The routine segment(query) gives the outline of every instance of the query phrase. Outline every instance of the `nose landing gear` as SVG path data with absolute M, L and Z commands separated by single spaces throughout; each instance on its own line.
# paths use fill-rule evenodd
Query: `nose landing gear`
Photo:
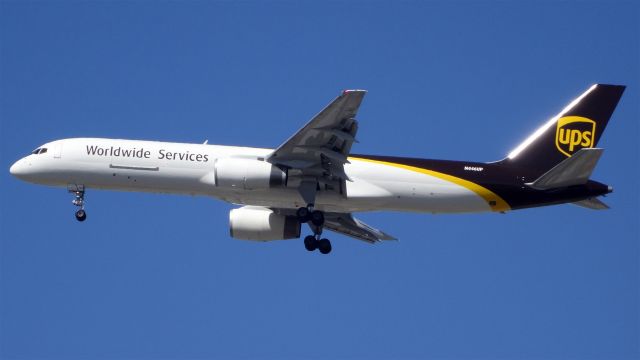
M 75 212 L 75 216 L 77 220 L 81 222 L 86 220 L 87 215 L 84 209 L 84 205 L 85 201 L 84 199 L 85 193 L 84 185 L 68 185 L 68 192 L 73 193 L 75 197 L 72 201 L 72 204 L 81 208 Z

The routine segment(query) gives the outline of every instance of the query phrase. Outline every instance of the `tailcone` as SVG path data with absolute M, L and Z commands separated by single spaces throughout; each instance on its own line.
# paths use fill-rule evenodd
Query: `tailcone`
M 603 184 L 596 181 L 590 180 L 585 186 L 589 195 L 594 196 L 600 196 L 608 194 L 612 192 L 613 192 L 613 187 L 609 185 Z

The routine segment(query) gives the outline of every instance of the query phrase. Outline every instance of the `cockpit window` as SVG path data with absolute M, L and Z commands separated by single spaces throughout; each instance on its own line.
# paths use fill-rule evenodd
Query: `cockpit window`
M 42 154 L 47 152 L 47 148 L 39 148 L 35 149 L 32 153 L 33 154 Z

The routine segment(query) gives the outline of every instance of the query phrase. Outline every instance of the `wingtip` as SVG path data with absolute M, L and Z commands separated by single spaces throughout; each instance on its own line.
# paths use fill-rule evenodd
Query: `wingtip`
M 348 93 L 357 92 L 366 93 L 367 91 L 368 90 L 358 89 L 346 89 L 342 91 L 343 96 L 344 95 Z
M 399 239 L 387 233 L 380 231 L 382 236 L 380 236 L 379 241 L 384 241 L 382 240 L 391 241 L 399 241 Z

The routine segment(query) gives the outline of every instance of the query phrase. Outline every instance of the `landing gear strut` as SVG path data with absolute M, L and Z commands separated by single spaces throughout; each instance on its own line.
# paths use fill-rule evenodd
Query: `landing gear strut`
M 331 252 L 332 248 L 329 240 L 325 238 L 321 238 L 324 222 L 324 212 L 317 210 L 313 210 L 313 205 L 311 204 L 306 207 L 299 208 L 296 213 L 298 220 L 302 223 L 307 223 L 315 235 L 309 235 L 304 238 L 304 246 L 309 251 L 314 251 L 317 249 L 323 254 L 327 254 Z
M 83 185 L 71 185 L 67 188 L 69 192 L 74 194 L 74 198 L 72 204 L 80 208 L 75 214 L 76 219 L 81 222 L 86 220 L 87 215 L 84 209 L 84 205 L 85 201 L 84 198 L 85 194 L 85 190 Z

